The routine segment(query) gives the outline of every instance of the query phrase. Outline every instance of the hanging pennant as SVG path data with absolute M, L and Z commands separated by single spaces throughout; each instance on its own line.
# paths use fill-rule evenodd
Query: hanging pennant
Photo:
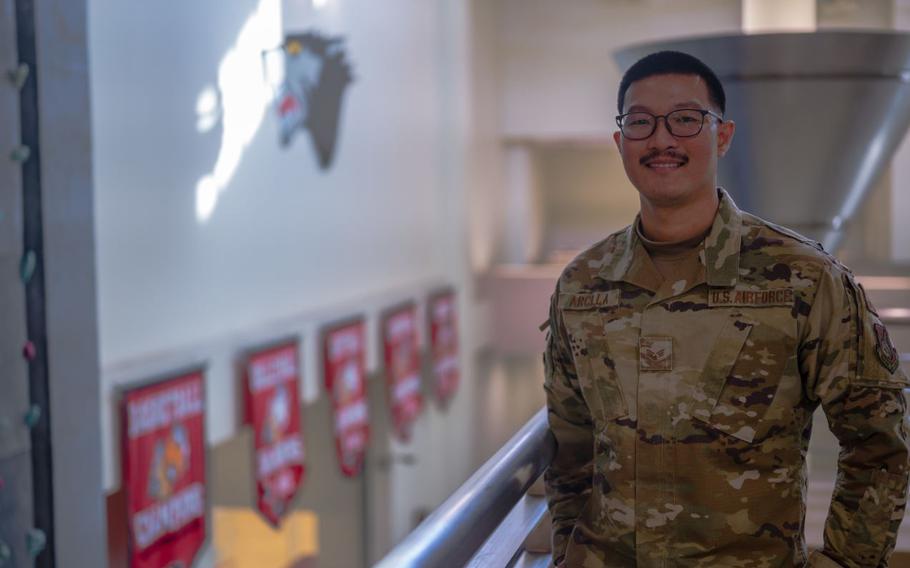
M 365 376 L 365 341 L 364 324 L 362 319 L 351 323 L 336 327 L 326 332 L 324 347 L 324 372 L 326 388 L 332 399 L 334 414 L 334 425 L 337 451 L 341 470 L 344 475 L 351 477 L 358 475 L 362 467 L 368 441 L 369 431 Z
M 387 390 L 393 423 L 393 429 L 396 436 L 403 441 L 409 440 L 413 423 L 421 411 L 423 400 L 420 388 L 420 358 L 417 340 L 417 318 L 416 309 L 413 303 L 389 312 L 383 320 L 382 333 Z
M 247 363 L 245 376 L 246 390 L 245 397 L 247 422 L 252 426 L 254 437 L 254 466 L 259 510 L 272 525 L 277 528 L 302 482 L 305 471 L 305 455 L 300 422 L 299 379 L 299 361 L 296 341 L 262 350 L 250 356 Z
M 124 392 L 122 405 L 123 477 L 127 503 L 127 520 L 130 538 L 129 557 L 132 568 L 161 568 L 180 565 L 191 566 L 206 537 L 205 410 L 203 371 L 195 371 Z
M 446 407 L 457 390 L 459 379 L 457 320 L 456 322 L 457 309 L 454 291 L 444 291 L 431 296 L 428 304 L 434 391 L 436 399 L 442 408 Z

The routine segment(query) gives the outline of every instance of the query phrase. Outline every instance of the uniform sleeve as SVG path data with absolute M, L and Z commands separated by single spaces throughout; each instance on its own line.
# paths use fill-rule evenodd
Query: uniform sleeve
M 578 517 L 590 496 L 592 488 L 593 430 L 592 420 L 579 388 L 578 381 L 565 327 L 556 305 L 558 290 L 551 300 L 550 315 L 550 326 L 544 358 L 545 370 L 545 385 L 550 429 L 558 444 L 554 460 L 544 474 L 548 505 L 552 521 L 552 546 L 554 563 L 558 565 L 564 557 L 569 538 Z
M 824 531 L 824 549 L 811 555 L 809 565 L 817 567 L 885 567 L 895 544 L 897 532 L 904 512 L 908 479 L 908 435 L 906 421 L 907 409 L 903 389 L 908 386 L 907 377 L 900 368 L 900 358 L 876 312 L 850 274 L 830 267 L 823 274 L 808 316 L 800 354 L 800 366 L 809 398 L 820 402 L 830 427 L 840 444 L 836 483 Z

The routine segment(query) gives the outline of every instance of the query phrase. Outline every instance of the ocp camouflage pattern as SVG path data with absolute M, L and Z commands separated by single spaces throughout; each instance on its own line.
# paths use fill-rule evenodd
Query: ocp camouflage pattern
M 882 358 L 894 349 L 850 271 L 808 239 L 738 210 L 729 196 L 720 189 L 721 205 L 694 267 L 675 281 L 663 281 L 631 226 L 604 239 L 574 259 L 560 276 L 550 309 L 550 329 L 544 358 L 550 427 L 558 443 L 557 457 L 544 475 L 553 525 L 553 560 L 571 567 L 668 567 L 887 566 L 904 510 L 908 477 L 908 437 L 903 389 L 909 385 L 906 375 Z M 824 533 L 825 549 L 808 556 L 803 532 L 807 491 L 806 459 L 813 411 L 820 405 L 841 445 L 836 485 Z

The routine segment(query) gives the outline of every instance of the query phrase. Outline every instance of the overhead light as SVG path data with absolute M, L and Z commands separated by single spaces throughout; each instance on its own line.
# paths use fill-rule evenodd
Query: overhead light
M 327 5 L 329 0 L 312 0 L 312 4 L 314 8 L 318 9 L 322 9 L 323 8 Z

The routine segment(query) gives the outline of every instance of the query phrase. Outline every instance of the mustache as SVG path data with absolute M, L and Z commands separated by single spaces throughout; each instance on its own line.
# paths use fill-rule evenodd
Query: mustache
M 688 157 L 683 154 L 670 150 L 663 151 L 659 150 L 654 150 L 640 159 L 640 164 L 644 165 L 658 158 L 668 158 L 678 160 L 684 164 L 689 161 Z

